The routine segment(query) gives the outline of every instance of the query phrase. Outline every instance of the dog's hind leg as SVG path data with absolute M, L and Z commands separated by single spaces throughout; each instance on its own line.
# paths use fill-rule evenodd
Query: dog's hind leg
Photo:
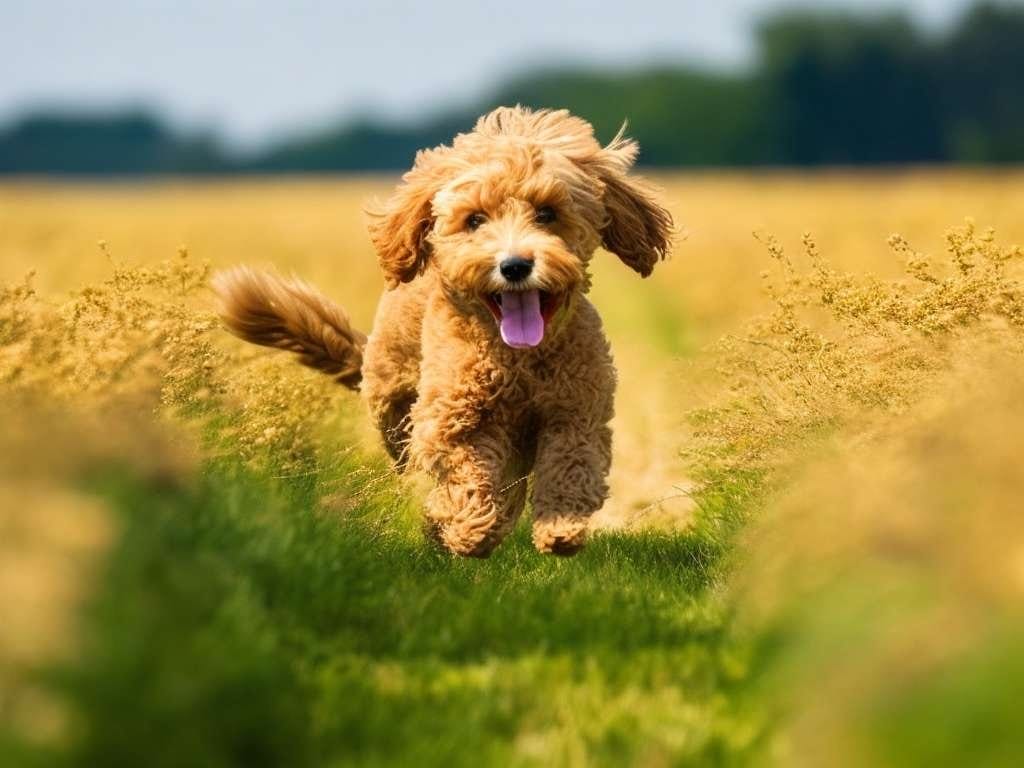
M 408 448 L 411 431 L 410 409 L 415 400 L 415 392 L 393 392 L 387 397 L 370 401 L 370 410 L 381 436 L 385 449 L 395 464 L 397 470 L 401 472 L 406 468 L 408 457 Z
M 417 391 L 420 372 L 420 358 L 418 328 L 419 324 L 415 310 L 414 294 L 409 291 L 392 291 L 385 295 L 379 307 L 374 329 L 365 346 L 361 392 L 371 416 L 381 435 L 385 448 L 400 472 L 407 463 L 411 426 L 410 411 L 417 398 Z M 411 329 L 403 319 L 412 319 Z

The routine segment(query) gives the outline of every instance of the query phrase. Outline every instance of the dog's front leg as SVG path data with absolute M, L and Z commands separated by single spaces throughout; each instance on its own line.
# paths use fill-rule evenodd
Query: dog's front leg
M 538 551 L 560 555 L 573 555 L 585 544 L 590 516 L 602 507 L 608 493 L 606 479 L 611 460 L 611 431 L 605 422 L 588 418 L 588 414 L 577 413 L 544 426 L 539 435 L 533 494 L 533 542 Z
M 419 397 L 412 409 L 411 462 L 434 478 L 435 486 L 428 499 L 426 513 L 427 531 L 453 553 L 485 558 L 513 527 L 524 503 L 525 483 L 512 484 L 523 462 L 518 456 L 507 428 L 508 419 L 493 405 L 503 377 L 486 362 L 467 351 L 456 337 L 426 356 Z
M 525 483 L 516 483 L 509 476 L 509 467 L 516 464 L 510 460 L 509 440 L 498 430 L 487 429 L 476 431 L 462 440 L 443 446 L 444 453 L 433 466 L 436 484 L 429 496 L 426 511 L 428 532 L 455 554 L 477 557 L 487 557 L 514 526 L 524 503 Z

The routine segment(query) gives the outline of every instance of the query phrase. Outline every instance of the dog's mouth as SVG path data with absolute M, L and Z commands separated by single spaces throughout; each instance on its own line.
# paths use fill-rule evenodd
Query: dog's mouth
M 509 346 L 515 348 L 535 347 L 542 341 L 547 325 L 562 304 L 563 295 L 540 290 L 534 289 L 522 291 L 506 291 L 498 293 L 489 293 L 484 296 L 484 302 L 498 323 L 502 339 Z

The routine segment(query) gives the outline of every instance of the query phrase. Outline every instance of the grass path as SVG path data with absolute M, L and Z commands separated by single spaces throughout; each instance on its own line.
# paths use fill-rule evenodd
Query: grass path
M 746 649 L 734 640 L 713 589 L 721 551 L 703 534 L 600 535 L 582 555 L 569 561 L 536 555 L 524 529 L 487 561 L 453 559 L 424 543 L 413 515 L 394 488 L 369 487 L 367 470 L 350 455 L 312 477 L 279 482 L 224 459 L 204 465 L 199 476 L 171 482 L 145 480 L 121 469 L 90 477 L 89 489 L 108 504 L 121 531 L 87 611 L 80 659 L 45 674 L 46 684 L 71 706 L 72 737 L 67 750 L 48 754 L 8 740 L 8 753 L 32 763 L 87 765 L 481 765 L 591 765 L 717 763 L 753 749 L 762 730 L 740 704 L 748 663 Z M 331 510 L 322 504 L 329 488 Z

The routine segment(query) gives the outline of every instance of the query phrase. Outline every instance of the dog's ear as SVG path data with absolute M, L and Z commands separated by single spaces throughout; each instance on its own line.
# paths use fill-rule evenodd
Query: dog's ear
M 389 288 L 393 288 L 403 282 L 409 282 L 423 271 L 430 253 L 428 236 L 433 225 L 432 199 L 443 183 L 446 176 L 444 169 L 448 147 L 418 152 L 413 168 L 402 177 L 402 181 L 385 204 L 366 209 L 369 219 L 368 229 Z
M 621 130 L 619 135 L 606 147 L 599 151 L 587 164 L 591 173 L 595 174 L 604 187 L 603 200 L 607 220 L 602 230 L 602 243 L 606 250 L 617 255 L 625 264 L 644 277 L 650 275 L 656 263 L 669 254 L 673 232 L 672 215 L 658 201 L 655 190 L 641 179 L 627 175 L 634 163 L 639 149 L 635 141 L 625 138 Z

